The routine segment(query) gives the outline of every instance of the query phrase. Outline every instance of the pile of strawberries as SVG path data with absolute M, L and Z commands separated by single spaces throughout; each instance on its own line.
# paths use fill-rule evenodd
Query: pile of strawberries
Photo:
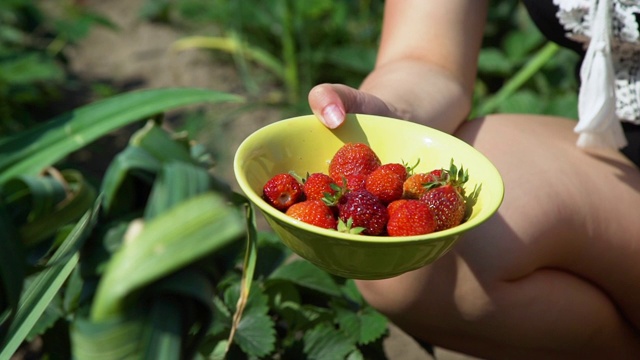
M 382 163 L 377 155 L 368 145 L 361 143 L 347 143 L 336 152 L 328 166 L 328 174 L 320 172 L 308 174 L 304 180 L 292 173 L 277 174 L 265 183 L 262 196 L 265 201 L 277 209 L 298 220 L 327 229 L 335 229 L 342 232 L 379 236 L 407 236 L 425 234 L 450 228 L 462 223 L 465 218 L 467 202 L 464 186 L 469 174 L 462 168 L 458 169 L 452 159 L 450 169 L 436 169 L 423 173 L 414 173 L 415 165 L 410 167 L 403 163 Z

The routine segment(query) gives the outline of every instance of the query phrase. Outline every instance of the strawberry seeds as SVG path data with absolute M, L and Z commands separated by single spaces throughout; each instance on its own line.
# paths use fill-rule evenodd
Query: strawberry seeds
M 402 163 L 382 163 L 377 155 L 368 145 L 361 143 L 347 143 L 336 152 L 330 162 L 326 173 L 321 172 L 309 174 L 303 179 L 292 173 L 282 173 L 274 176 L 264 184 L 262 198 L 273 207 L 300 221 L 324 228 L 348 233 L 379 236 L 406 236 L 426 234 L 451 228 L 464 222 L 467 208 L 464 185 L 468 179 L 468 174 L 461 166 L 459 170 L 452 160 L 449 169 L 436 169 L 423 173 L 415 173 L 414 168 Z

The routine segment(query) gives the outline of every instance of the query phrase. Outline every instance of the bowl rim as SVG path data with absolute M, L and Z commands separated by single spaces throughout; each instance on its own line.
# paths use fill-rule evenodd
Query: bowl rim
M 459 235 L 483 223 L 497 212 L 504 199 L 504 183 L 500 173 L 494 165 L 486 156 L 466 142 L 452 135 L 431 127 L 410 121 L 376 115 L 360 114 L 348 114 L 351 118 L 347 121 L 365 121 L 376 118 L 384 121 L 388 120 L 403 121 L 416 126 L 426 128 L 431 132 L 439 134 L 438 136 L 448 137 L 462 146 L 470 149 L 485 160 L 488 168 L 496 174 L 496 179 L 500 184 L 493 184 L 499 191 L 499 199 L 491 202 L 488 207 L 484 207 L 478 216 L 452 228 L 427 234 L 407 236 L 379 236 L 343 233 L 332 229 L 325 229 L 295 219 L 269 205 L 264 199 L 252 189 L 242 171 L 243 156 L 252 140 L 260 133 L 284 126 L 289 122 L 295 122 L 315 120 L 319 122 L 315 116 L 311 114 L 282 119 L 267 125 L 255 131 L 247 136 L 238 147 L 235 154 L 233 166 L 236 179 L 241 190 L 252 204 L 276 219 L 289 225 L 318 235 L 346 241 L 369 243 L 407 243 L 433 241 L 437 241 L 442 238 Z

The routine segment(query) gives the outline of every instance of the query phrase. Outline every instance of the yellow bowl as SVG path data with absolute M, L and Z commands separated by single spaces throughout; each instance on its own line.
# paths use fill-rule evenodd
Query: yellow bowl
M 389 278 L 427 265 L 444 255 L 464 233 L 484 222 L 496 212 L 503 199 L 504 187 L 500 174 L 488 159 L 468 144 L 450 135 L 428 127 L 407 121 L 376 116 L 355 114 L 349 115 L 346 123 L 337 129 L 331 130 L 323 126 L 313 115 L 303 116 L 282 120 L 264 127 L 253 133 L 242 142 L 235 155 L 234 170 L 239 186 L 251 202 L 261 210 L 270 226 L 292 251 L 330 273 L 347 278 L 366 279 Z M 472 190 L 477 184 L 482 186 L 467 222 L 447 230 L 419 236 L 397 237 L 355 235 L 320 228 L 295 220 L 267 204 L 261 197 L 263 184 L 275 174 L 292 171 L 302 175 L 315 172 L 328 173 L 328 163 L 337 150 L 346 142 L 360 142 L 368 144 L 378 155 L 383 163 L 392 162 L 404 162 L 412 164 L 421 159 L 416 171 L 426 171 L 443 167 L 448 169 L 451 159 L 468 169 L 470 178 L 465 187 Z

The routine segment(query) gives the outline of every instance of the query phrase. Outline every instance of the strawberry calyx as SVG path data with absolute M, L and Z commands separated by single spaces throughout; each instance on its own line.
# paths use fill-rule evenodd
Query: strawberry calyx
M 469 179 L 468 171 L 461 165 L 459 169 L 454 163 L 454 161 L 452 158 L 449 169 L 442 169 L 441 174 L 435 180 L 431 181 L 424 185 L 426 189 L 430 190 L 441 186 L 450 185 L 454 187 L 463 197 L 465 192 L 464 185 Z
M 338 219 L 337 227 L 337 231 L 340 232 L 350 234 L 360 234 L 366 229 L 363 227 L 353 227 L 353 220 L 352 218 L 348 218 L 346 222 L 346 224 L 342 219 Z
M 290 170 L 289 172 L 288 170 L 288 174 L 294 177 L 299 183 L 304 184 L 310 175 L 308 171 L 306 174 L 307 175 L 303 177 L 297 174 L 294 170 Z
M 414 174 L 416 169 L 420 162 L 420 158 L 419 157 L 414 165 L 410 165 L 403 160 L 402 163 L 403 166 L 405 166 L 407 172 L 407 176 L 410 176 Z
M 349 191 L 347 185 L 347 181 L 345 177 L 343 177 L 343 185 L 341 186 L 335 183 L 330 184 L 331 189 L 333 190 L 333 194 L 329 192 L 323 192 L 324 196 L 321 200 L 328 206 L 332 207 L 337 205 L 341 197 Z

